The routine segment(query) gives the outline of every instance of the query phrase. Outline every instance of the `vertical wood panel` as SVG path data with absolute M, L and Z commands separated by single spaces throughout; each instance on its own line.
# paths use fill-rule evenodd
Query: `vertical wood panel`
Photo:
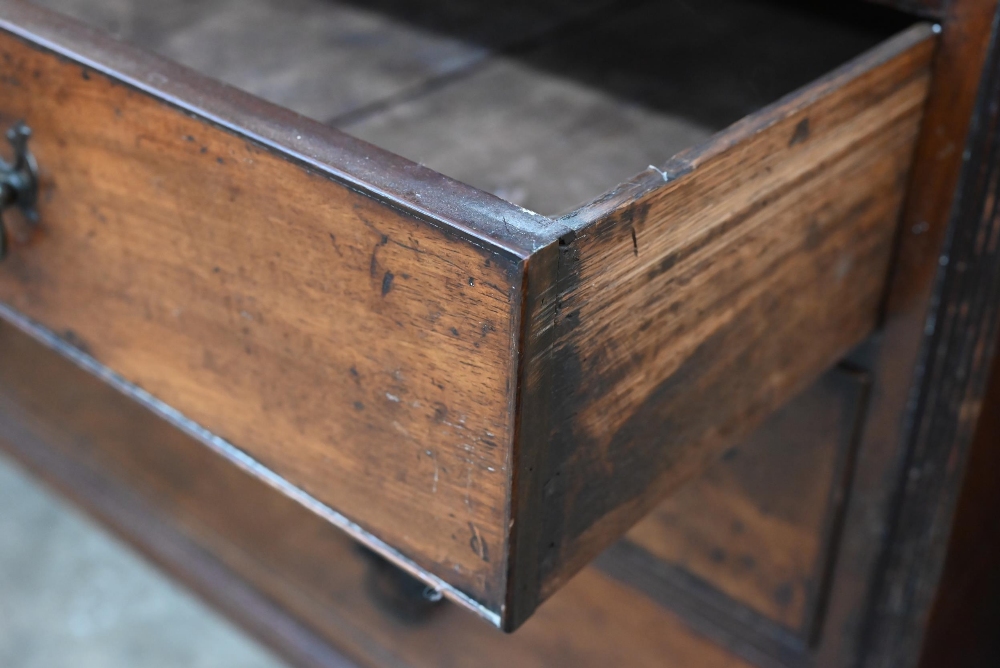
M 543 600 L 678 485 L 701 472 L 718 455 L 870 333 L 875 324 L 928 83 L 934 44 L 930 27 L 920 25 L 671 162 L 641 176 L 562 221 L 576 231 L 559 239 L 558 285 L 550 311 L 554 337 L 549 360 L 554 380 L 550 407 L 526 406 L 525 410 L 550 411 L 551 427 L 534 446 L 545 454 L 532 473 L 539 517 L 517 519 L 542 547 L 536 575 Z
M 921 350 L 927 328 L 935 276 L 938 270 L 971 117 L 975 108 L 981 72 L 992 33 L 992 23 L 997 4 L 995 0 L 958 0 L 948 3 L 925 116 L 903 213 L 893 273 L 887 291 L 884 320 L 877 336 L 858 352 L 858 359 L 873 372 L 872 403 L 859 449 L 857 469 L 845 522 L 845 537 L 836 556 L 835 584 L 817 653 L 819 666 L 861 665 L 869 654 L 868 641 L 875 637 L 870 615 L 874 587 L 884 563 L 879 559 L 887 545 L 892 500 L 908 474 L 904 463 L 907 427 L 912 414 L 915 385 L 921 377 Z M 898 655 L 888 662 L 892 665 L 907 665 Z
M 865 665 L 896 666 L 915 663 L 943 564 L 954 509 L 992 365 L 1000 322 L 1000 93 L 1000 50 L 996 30 L 999 13 L 993 24 L 994 36 L 983 75 L 964 165 L 936 283 L 917 402 L 911 430 L 905 431 L 907 449 L 901 495 L 892 523 L 885 569 L 875 601 L 875 614 L 868 632 L 872 650 Z

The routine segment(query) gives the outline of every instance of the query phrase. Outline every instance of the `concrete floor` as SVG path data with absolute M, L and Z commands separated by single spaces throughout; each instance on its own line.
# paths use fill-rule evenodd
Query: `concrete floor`
M 0 455 L 0 668 L 280 668 L 283 663 L 101 528 L 30 477 L 9 460 Z

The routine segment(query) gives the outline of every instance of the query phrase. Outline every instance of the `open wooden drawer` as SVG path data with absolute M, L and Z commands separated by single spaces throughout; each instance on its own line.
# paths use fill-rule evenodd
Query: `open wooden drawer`
M 515 4 L 494 22 L 455 21 L 477 41 L 433 34 L 400 20 L 379 22 L 372 11 L 324 2 L 219 2 L 149 8 L 92 0 L 47 2 L 116 27 L 144 44 L 520 203 L 556 215 L 546 217 L 34 6 L 0 1 L 0 123 L 26 122 L 39 172 L 38 223 L 34 227 L 4 211 L 11 245 L 0 267 L 0 314 L 186 430 L 214 450 L 440 590 L 508 630 L 520 625 L 540 603 L 675 489 L 818 376 L 874 328 L 928 82 L 935 32 L 927 25 L 869 33 L 838 16 L 755 2 L 639 3 L 607 8 L 596 2 L 541 10 Z M 603 65 L 561 83 L 559 75 L 584 55 Z M 267 71 L 283 62 L 275 50 L 300 60 L 298 70 Z M 488 58 L 491 49 L 520 55 Z

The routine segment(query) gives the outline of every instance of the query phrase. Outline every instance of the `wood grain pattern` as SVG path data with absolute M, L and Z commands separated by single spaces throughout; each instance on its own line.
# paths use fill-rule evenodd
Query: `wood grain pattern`
M 0 124 L 24 117 L 36 132 L 33 147 L 43 167 L 42 229 L 24 238 L 0 271 L 3 315 L 41 338 L 54 331 L 96 370 L 338 526 L 508 630 L 520 625 L 538 605 L 671 489 L 693 475 L 871 330 L 894 232 L 895 217 L 923 101 L 933 40 L 929 27 L 917 27 L 671 162 L 559 221 L 548 220 L 462 184 L 19 2 L 0 2 Z
M 300 165 L 241 136 L 227 132 L 88 67 L 38 49 L 6 32 L 0 38 L 3 73 L 0 124 L 25 118 L 35 132 L 31 147 L 44 169 L 43 226 L 0 267 L 0 298 L 8 307 L 41 324 L 122 377 L 241 450 L 268 469 L 496 612 L 502 597 L 514 335 L 520 283 L 517 254 L 469 237 L 440 219 L 430 222 Z M 8 21 L 23 19 L 19 3 L 0 7 Z M 149 69 L 150 78 L 182 75 L 174 69 Z M 500 203 L 514 224 L 527 215 Z M 314 142 L 337 140 L 341 136 L 326 130 Z M 295 129 L 304 134 L 313 128 L 304 121 Z
M 913 400 L 924 367 L 920 357 L 924 348 L 935 278 L 938 273 L 971 120 L 975 109 L 981 73 L 991 39 L 997 0 L 954 0 L 948 4 L 934 66 L 932 83 L 901 223 L 897 253 L 887 291 L 880 334 L 859 352 L 863 364 L 872 370 L 873 384 L 869 414 L 859 447 L 857 472 L 845 522 L 845 537 L 836 556 L 835 586 L 816 655 L 820 666 L 863 665 L 870 651 L 873 591 L 883 569 L 893 503 L 900 487 L 910 478 L 905 463 L 907 430 L 912 418 Z
M 939 265 L 921 367 L 922 373 L 910 428 L 905 431 L 906 454 L 885 557 L 886 570 L 878 584 L 869 634 L 869 666 L 915 665 L 942 568 L 963 473 L 981 411 L 1000 332 L 1000 112 L 1000 40 L 1000 10 L 993 18 L 993 35 L 982 76 L 959 184 L 951 214 L 950 231 Z
M 502 635 L 466 611 L 445 602 L 411 614 L 378 595 L 375 579 L 383 568 L 329 523 L 230 463 L 148 411 L 5 324 L 0 324 L 0 344 L 5 363 L 0 365 L 0 447 L 68 495 L 296 665 L 311 668 L 343 666 L 345 657 L 362 665 L 427 667 L 458 666 L 546 668 L 552 666 L 608 667 L 749 668 L 747 664 L 694 633 L 677 615 L 594 569 L 589 569 L 549 602 L 515 635 Z
M 934 44 L 929 27 L 920 25 L 805 90 L 733 127 L 714 141 L 646 174 L 562 221 L 577 232 L 560 238 L 557 287 L 548 304 L 525 319 L 541 338 L 553 337 L 548 359 L 555 380 L 546 406 L 543 388 L 521 410 L 547 412 L 552 429 L 540 437 L 549 444 L 536 461 L 522 461 L 517 475 L 532 479 L 536 518 L 518 517 L 519 530 L 534 535 L 523 543 L 544 546 L 538 554 L 515 559 L 516 581 L 536 580 L 543 599 L 652 507 L 669 490 L 702 471 L 713 457 L 819 374 L 874 327 L 927 86 Z
M 869 375 L 854 366 L 839 365 L 772 416 L 700 476 L 670 495 L 620 541 L 600 555 L 594 563 L 603 571 L 681 613 L 695 628 L 728 650 L 763 668 L 804 668 L 813 664 L 812 648 L 818 639 L 831 589 L 837 586 L 831 577 L 837 547 L 843 538 L 844 509 L 854 475 L 856 448 L 868 395 Z

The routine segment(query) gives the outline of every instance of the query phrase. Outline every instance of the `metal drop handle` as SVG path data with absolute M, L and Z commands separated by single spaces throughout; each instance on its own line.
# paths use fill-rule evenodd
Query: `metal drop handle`
M 32 225 L 38 221 L 38 215 L 36 207 L 38 190 L 37 165 L 33 156 L 28 149 L 27 144 L 31 134 L 30 128 L 22 122 L 18 122 L 6 132 L 6 137 L 13 150 L 13 161 L 9 163 L 0 157 L 0 259 L 6 256 L 8 245 L 8 231 L 2 215 L 4 211 L 13 206 L 18 207 L 27 222 Z

